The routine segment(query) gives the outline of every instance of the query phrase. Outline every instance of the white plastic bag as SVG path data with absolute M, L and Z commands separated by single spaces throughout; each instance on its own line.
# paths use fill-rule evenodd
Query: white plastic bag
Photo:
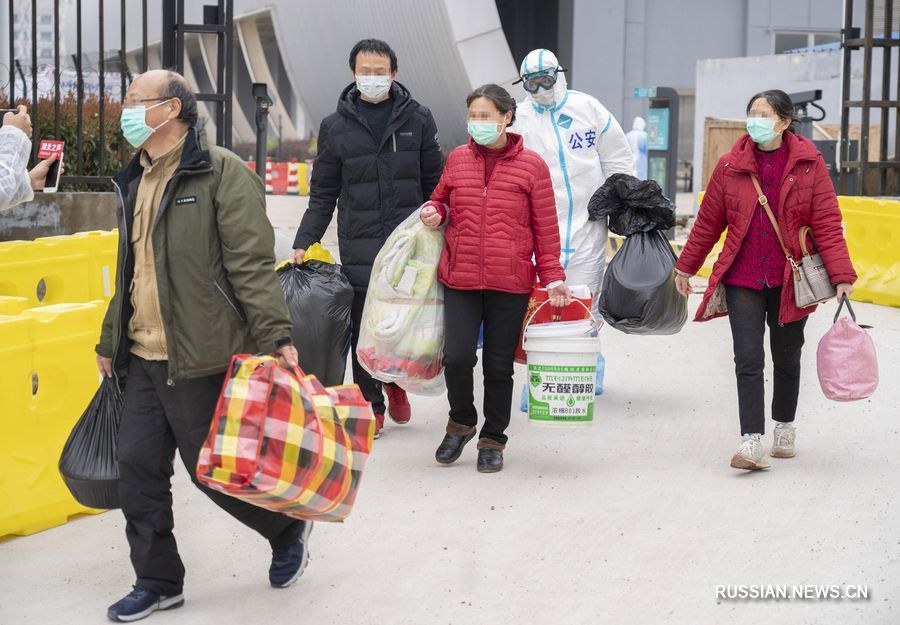
M 443 366 L 444 326 L 443 287 L 437 280 L 437 270 L 444 244 L 442 231 L 429 228 L 422 223 L 417 210 L 395 229 L 375 259 L 363 314 L 357 353 L 359 363 L 377 380 L 396 384 L 408 392 L 424 395 L 435 395 L 444 392 Z

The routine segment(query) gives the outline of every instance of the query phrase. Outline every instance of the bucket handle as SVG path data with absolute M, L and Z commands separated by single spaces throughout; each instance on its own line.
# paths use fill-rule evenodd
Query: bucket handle
M 590 309 L 579 299 L 573 297 L 573 301 L 576 302 L 584 308 L 588 313 L 593 324 L 599 329 L 603 326 L 597 320 Z M 550 303 L 549 298 L 535 308 L 525 325 L 522 333 L 530 325 L 537 313 L 542 307 Z

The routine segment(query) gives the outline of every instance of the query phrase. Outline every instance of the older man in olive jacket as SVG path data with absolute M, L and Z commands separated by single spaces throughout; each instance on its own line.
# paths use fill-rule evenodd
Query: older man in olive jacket
M 139 150 L 131 162 L 113 179 L 118 196 L 119 244 L 116 291 L 108 309 L 97 349 L 99 371 L 124 386 L 125 404 L 119 435 L 120 502 L 126 521 L 126 533 L 137 578 L 132 592 L 109 608 L 108 616 L 115 621 L 131 621 L 146 617 L 154 611 L 183 605 L 184 568 L 175 544 L 170 482 L 176 448 L 196 485 L 220 507 L 269 541 L 273 554 L 269 576 L 272 587 L 287 587 L 301 575 L 308 559 L 306 544 L 311 524 L 241 502 L 198 484 L 195 473 L 199 451 L 206 437 L 231 356 L 240 352 L 274 353 L 288 365 L 296 365 L 297 355 L 291 344 L 291 322 L 274 269 L 274 233 L 266 215 L 263 183 L 230 151 L 206 144 L 197 127 L 197 102 L 181 75 L 159 69 L 142 75 L 132 83 L 125 100 L 121 125 L 125 138 Z

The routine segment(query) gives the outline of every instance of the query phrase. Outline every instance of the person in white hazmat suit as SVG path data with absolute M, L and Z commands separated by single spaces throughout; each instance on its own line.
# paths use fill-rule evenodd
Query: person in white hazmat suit
M 524 102 L 518 104 L 516 121 L 511 130 L 524 136 L 524 146 L 542 155 L 550 170 L 554 189 L 562 247 L 561 258 L 569 285 L 588 285 L 593 295 L 596 314 L 599 292 L 605 270 L 608 233 L 606 223 L 589 220 L 587 208 L 590 198 L 609 176 L 616 173 L 634 174 L 634 163 L 631 148 L 620 125 L 610 112 L 594 97 L 568 88 L 566 78 L 554 53 L 546 49 L 535 49 L 526 56 L 520 67 L 520 79 L 527 94 Z
M 626 133 L 626 138 L 632 150 L 637 179 L 646 180 L 648 177 L 648 134 L 646 131 L 646 121 L 639 116 L 634 118 L 633 123 L 632 130 Z

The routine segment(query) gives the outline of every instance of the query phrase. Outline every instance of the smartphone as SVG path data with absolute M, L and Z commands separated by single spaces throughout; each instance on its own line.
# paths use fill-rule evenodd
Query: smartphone
M 18 109 L 0 109 L 0 126 L 2 126 L 3 122 L 3 116 L 7 113 L 18 113 Z
M 38 153 L 38 158 L 42 160 L 48 158 L 54 154 L 58 155 L 56 159 L 51 165 L 50 169 L 46 178 L 43 193 L 55 193 L 58 187 L 61 171 L 61 166 L 63 159 L 64 141 L 50 140 L 45 139 L 41 141 L 40 147 Z

